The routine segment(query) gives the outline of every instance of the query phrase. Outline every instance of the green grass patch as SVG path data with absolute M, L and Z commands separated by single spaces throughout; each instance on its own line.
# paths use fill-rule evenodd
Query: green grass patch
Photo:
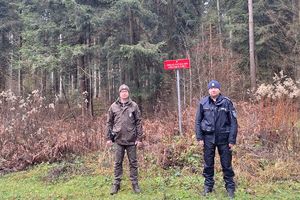
M 112 170 L 104 172 L 98 169 L 97 164 L 88 163 L 84 160 L 79 159 L 74 162 L 67 163 L 43 164 L 34 167 L 26 171 L 18 172 L 0 176 L 0 199 L 16 200 L 14 199 L 38 199 L 74 199 L 78 200 L 99 199 L 112 199 L 133 200 L 137 199 L 150 200 L 158 200 L 205 199 L 227 199 L 227 195 L 224 186 L 221 173 L 217 173 L 216 180 L 215 190 L 212 194 L 205 198 L 200 195 L 202 191 L 203 183 L 203 179 L 201 175 L 178 169 L 164 170 L 155 167 L 147 169 L 140 169 L 140 185 L 143 193 L 137 195 L 132 192 L 131 185 L 128 176 L 128 167 L 126 166 L 124 170 L 124 179 L 122 183 L 120 192 L 116 195 L 112 196 L 109 194 L 113 176 Z M 240 179 L 237 183 L 236 199 L 300 199 L 300 182 L 288 181 L 254 184 L 249 183 Z

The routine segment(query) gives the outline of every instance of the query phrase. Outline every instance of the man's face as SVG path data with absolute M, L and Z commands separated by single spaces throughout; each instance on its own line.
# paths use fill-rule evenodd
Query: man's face
M 220 94 L 220 90 L 217 88 L 213 88 L 215 87 L 209 89 L 209 95 L 213 98 L 219 97 L 217 96 Z
M 120 93 L 120 98 L 124 100 L 128 99 L 129 95 L 129 92 L 126 90 L 121 90 Z

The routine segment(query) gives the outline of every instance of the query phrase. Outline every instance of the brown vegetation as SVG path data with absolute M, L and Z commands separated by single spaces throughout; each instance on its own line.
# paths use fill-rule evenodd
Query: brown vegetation
M 95 119 L 78 118 L 65 120 L 59 118 L 56 114 L 57 106 L 47 103 L 35 92 L 25 100 L 7 93 L 1 93 L 0 118 L 1 122 L 0 143 L 0 169 L 2 173 L 24 169 L 28 166 L 43 162 L 52 162 L 66 159 L 72 154 L 80 155 L 90 152 L 100 151 L 102 156 L 99 162 L 103 162 L 108 158 L 111 166 L 111 155 L 105 147 L 105 126 L 106 116 L 103 115 Z M 299 115 L 299 108 L 296 100 L 286 100 L 262 100 L 258 103 L 237 102 L 239 128 L 238 143 L 234 151 L 234 165 L 238 177 L 243 177 L 249 180 L 258 180 L 300 179 L 299 154 L 300 150 Z M 153 166 L 159 166 L 164 169 L 173 168 L 183 168 L 194 173 L 201 173 L 202 167 L 202 151 L 195 141 L 194 124 L 196 109 L 193 105 L 183 111 L 183 126 L 185 134 L 182 138 L 178 133 L 176 114 L 169 113 L 153 119 L 145 119 L 143 124 L 145 136 L 144 145 L 140 150 L 139 158 L 141 167 L 146 168 Z M 217 170 L 221 170 L 217 161 Z M 101 167 L 108 166 L 100 163 Z

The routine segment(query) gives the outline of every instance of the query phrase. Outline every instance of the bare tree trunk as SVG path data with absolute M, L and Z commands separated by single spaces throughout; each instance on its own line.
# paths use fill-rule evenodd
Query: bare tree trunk
M 134 38 L 132 37 L 134 37 L 133 33 L 134 35 L 133 30 L 133 19 L 132 12 L 130 7 L 128 7 L 129 24 L 129 32 L 130 40 L 130 44 L 133 44 Z
M 9 63 L 9 68 L 8 72 L 9 76 L 8 81 L 9 79 L 8 84 L 8 89 L 12 91 L 13 91 L 13 63 L 12 65 L 13 61 L 13 51 L 11 52 L 10 65 Z
M 20 67 L 18 70 L 18 95 L 20 95 L 21 96 L 23 92 L 22 91 L 23 86 L 22 71 Z
M 254 33 L 253 16 L 253 2 L 252 0 L 248 0 L 249 19 L 249 41 L 250 65 L 250 71 L 251 85 L 251 89 L 256 89 L 256 72 L 255 59 L 254 50 L 255 52 L 254 45 Z
M 230 57 L 232 58 L 233 57 L 232 44 L 232 29 L 230 29 L 229 32 L 229 36 L 230 50 Z M 229 16 L 229 27 L 231 27 L 231 19 Z
M 59 76 L 59 98 L 62 99 L 63 97 L 63 81 L 62 72 L 60 69 Z M 62 40 L 62 34 L 60 34 L 59 37 L 59 42 L 61 46 Z
M 97 53 L 99 55 L 99 59 L 96 59 L 96 68 L 98 73 L 97 76 L 98 82 L 98 86 L 97 84 L 98 88 L 97 97 L 101 97 L 101 83 L 102 85 L 101 81 L 102 83 L 101 74 L 101 66 L 100 53 L 98 50 Z
M 111 88 L 112 92 L 111 95 L 112 93 L 112 99 L 114 97 L 116 92 L 115 88 L 116 88 L 115 84 L 116 80 L 115 82 L 115 76 L 111 76 L 112 81 L 111 79 L 112 83 L 112 90 Z M 113 74 L 113 70 L 112 68 L 112 72 Z
M 192 105 L 193 88 L 192 82 L 193 84 L 192 75 L 192 67 L 190 66 L 189 70 L 189 91 L 190 89 L 189 94 L 190 92 L 189 99 L 189 105 Z M 187 52 L 187 58 L 190 60 L 190 56 L 190 54 L 188 50 Z M 191 66 L 191 60 L 190 63 Z
M 47 81 L 47 73 L 45 69 L 43 70 L 42 68 L 40 72 L 41 74 L 41 94 L 42 96 L 46 95 Z
M 122 69 L 120 61 L 118 62 L 119 74 L 119 85 L 123 84 L 122 83 Z
M 80 70 L 81 72 L 80 65 L 79 58 L 77 61 L 77 73 L 76 78 L 77 76 L 76 81 L 76 87 L 80 93 L 81 84 L 80 81 L 81 77 Z
M 300 25 L 300 0 L 298 0 L 298 7 L 297 5 L 298 13 L 299 23 Z
M 218 26 L 219 42 L 220 53 L 221 59 L 221 67 L 223 68 L 224 65 L 223 60 L 223 54 L 222 39 L 222 34 L 221 23 L 221 19 L 220 15 L 221 13 L 220 8 L 220 4 L 219 0 L 217 0 L 217 4 L 218 20 Z
M 50 77 L 51 81 L 51 89 L 53 94 L 55 94 L 56 93 L 55 88 L 55 84 L 54 71 L 52 71 L 50 76 L 52 77 Z
M 213 71 L 213 63 L 212 48 L 212 26 L 210 22 L 209 27 L 209 34 L 210 32 L 209 39 L 210 45 L 209 49 L 210 65 L 210 69 L 209 78 L 211 79 L 212 77 L 215 78 L 215 75 Z
M 112 101 L 111 94 L 111 79 L 110 72 L 111 74 L 110 69 L 110 58 L 108 58 L 107 63 L 107 74 L 108 78 L 107 82 L 108 86 L 108 102 L 111 103 L 112 102 L 111 99 Z
M 67 94 L 72 94 L 72 74 L 71 73 L 67 76 L 65 77 L 68 77 L 68 86 L 65 86 L 65 83 L 63 87 L 65 88 L 63 88 L 65 91 L 64 91 L 66 94 L 66 90 L 67 88 Z
M 203 87 L 202 87 L 204 80 L 203 82 L 204 78 L 203 74 L 204 76 L 205 74 L 207 77 L 207 74 L 206 74 L 208 69 L 204 66 L 204 58 L 203 60 L 204 56 L 202 54 L 200 57 L 200 72 L 202 75 L 203 77 L 201 77 L 200 75 L 199 80 L 200 94 L 202 97 L 203 93 Z M 205 38 L 204 31 L 204 26 L 202 23 L 201 34 L 201 46 L 203 52 Z M 201 81 L 200 76 L 202 79 Z
M 19 63 L 18 78 L 18 93 L 21 97 L 23 94 L 23 71 Z M 20 41 L 19 46 L 20 50 L 22 48 L 23 42 L 22 36 L 20 34 L 19 39 Z M 22 54 L 20 53 L 19 57 L 19 61 L 23 60 L 22 59 Z M 21 11 L 20 12 L 21 14 Z
M 62 99 L 63 97 L 63 87 L 62 89 L 63 85 L 63 78 L 61 74 L 61 73 L 60 71 L 59 80 L 59 99 Z
M 93 77 L 94 79 L 93 74 L 94 73 L 93 68 L 89 67 L 89 112 L 90 116 L 94 116 L 93 101 L 93 86 L 94 88 L 93 82 L 94 84 Z
M 58 95 L 59 87 L 59 77 L 56 71 L 54 70 L 52 73 L 51 77 L 52 81 L 53 86 L 52 84 L 53 95 L 54 94 L 56 98 L 58 98 L 57 93 Z
M 43 81 L 43 69 L 40 69 L 38 73 L 39 75 L 39 81 L 40 93 L 42 97 L 43 95 L 44 88 Z
M 218 22 L 218 33 L 221 34 L 221 25 L 220 10 L 220 4 L 219 0 L 217 0 L 217 8 Z
M 88 73 L 88 76 L 86 76 L 87 80 L 86 86 L 88 93 L 88 105 L 87 103 L 89 114 L 92 117 L 94 115 L 93 102 L 93 74 L 92 59 L 91 55 L 87 55 L 85 56 L 87 61 L 85 62 L 87 63 L 86 68 L 86 73 Z M 88 27 L 86 35 L 87 35 L 86 39 L 86 43 L 88 47 L 91 47 L 93 44 L 91 34 L 91 24 L 89 24 Z
M 201 67 L 200 60 L 201 59 L 199 55 L 199 43 L 197 46 L 196 52 L 195 65 L 197 69 L 197 73 L 198 85 L 199 83 L 198 87 L 200 87 L 201 82 L 200 67 Z
M 298 55 L 297 58 L 298 58 L 296 62 L 296 78 L 299 79 L 300 77 L 300 49 L 299 38 L 297 41 L 297 50 L 296 55 Z M 295 37 L 297 40 L 299 32 L 297 30 L 299 30 L 300 32 L 300 0 L 298 0 L 298 5 L 296 5 L 296 7 L 298 11 L 298 20 L 299 18 L 297 28 L 295 32 L 296 32 Z
M 94 63 L 93 73 L 93 77 L 94 81 L 93 88 L 94 92 L 93 93 L 93 97 L 94 99 L 97 98 L 97 89 L 98 89 L 97 85 L 97 81 L 98 77 L 97 76 L 97 72 L 98 72 L 96 68 L 96 63 Z
M 182 71 L 183 86 L 183 107 L 186 108 L 186 92 L 187 94 L 186 89 L 186 70 L 182 70 L 181 73 Z
M 8 76 L 9 74 L 8 83 L 8 89 L 12 91 L 14 91 L 13 86 L 13 63 L 14 51 L 12 50 L 11 49 L 10 62 L 8 70 Z M 14 42 L 14 37 L 13 33 L 9 32 L 9 41 L 13 46 Z
M 293 51 L 295 60 L 294 62 L 294 66 L 295 76 L 296 80 L 300 79 L 300 41 L 299 37 L 300 27 L 300 0 L 294 0 L 293 3 L 293 7 L 295 12 L 293 21 L 295 35 L 294 33 L 295 45 L 295 46 Z
M 93 86 L 93 97 L 94 99 L 97 98 L 97 88 L 98 90 L 97 83 L 97 63 L 96 59 L 93 59 L 93 81 L 94 79 Z M 96 46 L 96 39 L 94 36 L 93 41 L 93 45 Z
M 102 82 L 101 76 L 101 72 L 99 68 L 98 73 L 98 83 L 99 81 L 98 90 L 98 97 L 101 97 L 102 92 L 101 91 L 101 80 Z
M 78 58 L 78 64 L 77 62 L 78 68 L 78 76 L 80 80 L 79 81 L 79 92 L 82 98 L 81 104 L 82 106 L 82 116 L 85 117 L 86 117 L 88 110 L 88 99 L 89 95 L 87 79 L 86 76 L 86 60 L 87 62 L 86 56 L 82 55 L 81 54 Z M 86 44 L 86 35 L 82 33 L 82 34 L 79 39 L 79 43 L 82 45 Z
M 75 89 L 74 80 L 74 75 L 72 74 L 70 78 L 71 80 L 71 94 L 74 94 Z
M 59 94 L 60 80 L 59 81 L 60 78 L 59 73 L 56 71 L 54 71 L 54 92 L 57 99 L 59 99 Z
M 87 111 L 87 97 L 86 82 L 85 72 L 84 63 L 84 56 L 79 56 L 78 61 L 79 72 L 80 78 L 79 85 L 80 83 L 80 95 L 82 95 L 82 116 L 84 116 L 85 118 Z

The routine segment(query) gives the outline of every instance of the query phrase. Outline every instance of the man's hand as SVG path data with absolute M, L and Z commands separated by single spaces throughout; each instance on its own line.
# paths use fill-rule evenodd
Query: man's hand
M 136 141 L 135 144 L 137 147 L 141 147 L 142 146 L 142 142 L 138 141 Z
M 198 144 L 201 148 L 202 146 L 203 148 L 204 142 L 203 140 L 199 140 L 198 143 Z
M 106 143 L 106 144 L 108 148 L 112 146 L 113 142 L 110 140 L 109 139 Z
M 235 145 L 233 144 L 228 143 L 230 144 L 228 145 L 230 150 L 233 151 Z

